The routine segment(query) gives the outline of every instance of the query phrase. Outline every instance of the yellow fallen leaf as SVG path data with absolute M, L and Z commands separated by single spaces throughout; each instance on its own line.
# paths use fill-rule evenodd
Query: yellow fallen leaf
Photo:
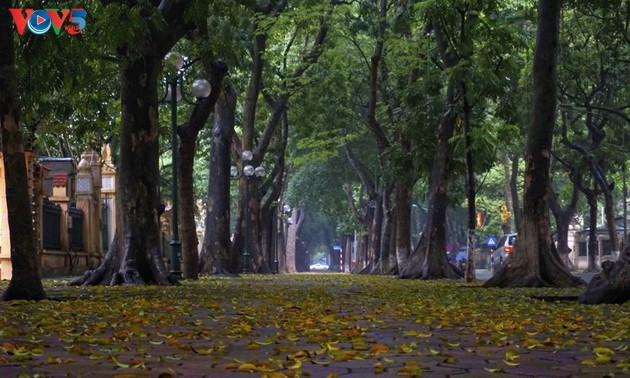
M 266 372 L 260 377 L 263 378 L 290 378 L 282 372 L 276 371 L 272 371 L 274 372 Z
M 381 363 L 382 362 L 376 362 L 373 366 L 374 375 L 375 374 L 380 374 L 384 372 L 384 369 Z
M 451 356 L 448 356 L 443 362 L 447 364 L 453 364 L 457 363 L 457 359 Z
M 504 373 L 504 371 L 502 367 L 498 367 L 496 368 L 484 368 L 484 370 L 490 373 Z
M 214 350 L 214 348 L 212 347 L 205 349 L 195 348 L 191 345 L 190 347 L 192 351 L 196 354 L 201 355 L 207 355 L 211 354 Z
M 519 363 L 515 362 L 506 359 L 502 361 L 508 366 L 512 367 L 516 367 L 520 365 Z
M 302 360 L 296 360 L 291 364 L 287 363 L 286 365 L 285 363 L 285 368 L 290 369 L 299 369 L 302 365 Z
M 370 348 L 369 353 L 375 355 L 376 355 L 389 352 L 389 348 L 387 345 L 378 343 L 380 344 L 375 344 Z
M 102 354 L 98 353 L 92 353 L 87 357 L 91 360 L 100 360 L 105 358 L 106 357 Z
M 260 341 L 256 340 L 251 340 L 255 343 L 262 346 L 267 345 L 273 344 L 275 341 L 271 339 L 268 339 Z
M 404 367 L 397 371 L 396 375 L 399 376 L 418 376 L 422 375 L 423 371 L 419 364 L 417 362 L 413 361 L 407 361 Z
M 305 350 L 299 350 L 298 352 L 292 353 L 287 356 L 287 359 L 292 360 L 298 360 L 305 359 L 309 357 L 309 352 Z
M 314 364 L 328 366 L 326 365 L 330 365 L 331 361 L 327 360 L 312 359 L 311 362 Z
M 626 371 L 630 371 L 630 358 L 629 358 L 618 363 L 615 367 L 625 372 Z
M 610 357 L 615 355 L 615 353 L 612 349 L 604 347 L 596 347 L 595 349 L 594 347 L 593 353 L 598 357 Z
M 239 365 L 237 369 L 236 370 L 240 372 L 248 372 L 250 373 L 258 371 L 257 370 L 257 368 L 254 364 L 250 363 L 244 363 L 240 365 Z
M 123 368 L 129 368 L 130 365 L 128 364 L 123 363 L 117 360 L 115 356 L 112 355 L 110 358 L 112 362 L 114 362 L 118 367 Z
M 353 359 L 357 356 L 357 352 L 353 350 L 349 350 L 347 351 L 337 352 L 332 356 L 334 361 L 342 362 L 344 361 L 348 361 Z
M 506 360 L 511 361 L 513 361 L 519 358 L 520 356 L 519 352 L 515 350 L 511 349 L 505 352 Z
M 595 361 L 598 364 L 607 364 L 612 362 L 612 357 L 610 356 L 598 356 Z

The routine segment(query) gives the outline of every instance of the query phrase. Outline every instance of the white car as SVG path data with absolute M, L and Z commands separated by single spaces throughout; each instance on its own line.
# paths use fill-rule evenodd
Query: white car
M 505 262 L 511 253 L 514 249 L 514 245 L 516 241 L 517 234 L 515 233 L 502 236 L 497 244 L 497 249 L 492 253 L 491 258 L 491 268 L 493 272 L 498 271 Z
M 310 270 L 328 270 L 329 268 L 329 266 L 325 264 L 320 263 L 317 263 L 310 265 Z

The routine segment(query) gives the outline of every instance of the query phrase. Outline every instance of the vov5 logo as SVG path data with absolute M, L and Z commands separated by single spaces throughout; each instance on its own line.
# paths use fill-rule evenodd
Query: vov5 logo
M 23 35 L 27 27 L 30 32 L 37 35 L 45 34 L 52 27 L 56 35 L 59 35 L 62 29 L 71 35 L 75 35 L 80 34 L 86 25 L 86 18 L 87 14 L 86 10 L 82 8 L 64 9 L 46 9 L 40 10 L 16 8 L 11 8 L 10 11 L 13 17 L 19 35 Z M 63 26 L 66 21 L 70 23 Z

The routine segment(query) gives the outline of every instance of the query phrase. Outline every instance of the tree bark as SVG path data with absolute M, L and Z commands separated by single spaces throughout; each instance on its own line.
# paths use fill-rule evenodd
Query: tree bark
M 452 81 L 447 85 L 444 107 L 445 109 L 436 132 L 436 149 L 431 171 L 428 200 L 429 204 L 426 223 L 420 241 L 410 256 L 405 260 L 404 256 L 397 255 L 400 278 L 421 278 L 425 279 L 456 278 L 460 277 L 457 271 L 448 263 L 446 253 L 446 213 L 448 206 L 447 190 L 451 173 L 452 149 L 450 139 L 454 134 L 456 123 L 455 97 L 456 87 L 460 84 Z M 437 18 L 432 21 L 437 47 L 445 68 L 452 68 L 458 64 L 459 59 L 450 43 L 447 33 L 441 20 Z
M 154 8 L 161 13 L 167 25 L 159 29 L 149 26 L 146 36 L 135 42 L 136 49 L 123 44 L 117 50 L 122 60 L 121 89 L 122 117 L 120 131 L 120 165 L 118 170 L 117 191 L 120 200 L 117 204 L 117 214 L 121 215 L 115 234 L 114 240 L 100 266 L 92 271 L 87 271 L 83 277 L 76 280 L 71 284 L 139 284 L 148 283 L 166 285 L 175 283 L 177 278 L 169 276 L 159 246 L 159 199 L 157 189 L 159 185 L 159 140 L 157 83 L 161 65 L 165 55 L 178 40 L 194 26 L 184 19 L 191 0 L 178 0 L 170 7 Z
M 624 248 L 619 259 L 615 262 L 607 261 L 602 264 L 602 272 L 593 277 L 587 286 L 585 291 L 580 295 L 578 299 L 580 303 L 591 304 L 610 303 L 619 304 L 630 301 L 630 238 L 626 238 L 624 242 Z
M 515 248 L 505 264 L 484 286 L 489 287 L 495 286 L 504 287 L 531 287 L 540 286 L 571 287 L 583 284 L 582 280 L 572 275 L 560 259 L 552 239 L 550 222 L 548 217 L 549 209 L 548 201 L 549 173 L 553 132 L 556 117 L 557 95 L 557 61 L 561 3 L 554 0 L 538 0 L 538 25 L 533 67 L 533 98 L 527 135 L 524 207 L 523 220 Z
M 555 218 L 557 230 L 557 250 L 564 264 L 570 269 L 572 268 L 572 264 L 569 258 L 569 254 L 571 251 L 568 245 L 568 239 L 569 227 L 575 213 L 579 197 L 579 190 L 578 185 L 574 183 L 573 185 L 572 196 L 568 204 L 564 207 L 561 206 L 558 198 L 552 187 L 549 188 L 550 207 Z
M 182 249 L 182 270 L 183 278 L 190 279 L 197 279 L 200 270 L 199 259 L 199 249 L 195 216 L 196 208 L 198 204 L 194 195 L 194 187 L 193 170 L 197 146 L 197 138 L 199 133 L 203 128 L 210 114 L 213 110 L 219 96 L 222 92 L 222 82 L 227 73 L 227 66 L 219 61 L 207 62 L 203 60 L 206 74 L 212 89 L 210 96 L 195 106 L 187 122 L 178 127 L 179 144 L 178 194 L 180 202 L 180 225 Z M 221 178 L 227 181 L 229 186 L 230 175 Z M 229 167 L 229 149 L 227 157 Z M 229 229 L 226 234 L 229 241 Z
M 397 270 L 398 266 L 396 260 L 395 247 L 396 249 L 396 237 L 397 233 L 396 228 L 396 223 L 394 219 L 395 210 L 390 207 L 389 199 L 392 189 L 388 187 L 385 187 L 382 194 L 383 198 L 382 204 L 383 210 L 383 219 L 382 234 L 380 252 L 380 256 L 377 263 L 372 271 L 373 274 L 380 274 L 387 275 L 398 274 Z
M 216 101 L 211 152 L 209 166 L 208 199 L 204 242 L 201 255 L 202 266 L 201 275 L 232 275 L 238 273 L 230 270 L 230 255 L 231 251 L 230 232 L 230 172 L 231 166 L 230 161 L 231 142 L 234 134 L 236 99 L 236 94 L 233 88 L 228 84 L 224 84 Z
M 512 202 L 511 203 L 512 210 L 511 211 L 513 215 L 516 232 L 520 232 L 520 227 L 523 216 L 522 214 L 523 212 L 518 192 L 518 178 L 522 176 L 519 175 L 519 170 L 520 160 L 519 156 L 513 156 L 512 159 L 511 171 L 510 184 L 510 189 Z
M 378 193 L 374 202 L 372 221 L 370 227 L 367 258 L 369 264 L 376 265 L 379 261 L 382 244 L 384 215 L 383 210 L 383 203 L 384 199 L 382 193 Z
M 35 242 L 28 185 L 28 176 L 22 136 L 20 128 L 20 110 L 14 52 L 14 35 L 10 13 L 11 1 L 5 1 L 0 6 L 0 74 L 0 128 L 2 147 L 0 158 L 4 158 L 6 190 L 6 195 L 11 251 L 12 277 L 7 288 L 0 296 L 0 300 L 37 300 L 44 299 L 46 295 L 41 282 L 40 273 L 39 258 Z
M 454 134 L 456 118 L 454 111 L 451 107 L 454 102 L 454 91 L 453 86 L 449 85 L 447 92 L 445 115 L 442 119 L 438 127 L 437 133 L 436 150 L 431 171 L 430 188 L 428 204 L 427 220 L 419 243 L 408 258 L 397 253 L 399 276 L 403 278 L 418 278 L 427 279 L 450 278 L 459 278 L 460 276 L 447 261 L 446 252 L 446 234 L 445 230 L 446 210 L 448 206 L 447 187 L 451 172 L 450 165 L 452 150 L 449 140 Z
M 476 215 L 476 193 L 474 167 L 473 161 L 471 129 L 472 125 L 470 120 L 473 108 L 468 99 L 467 94 L 466 86 L 463 82 L 461 91 L 463 106 L 463 120 L 462 124 L 464 136 L 466 176 L 466 189 L 468 221 L 467 234 L 467 255 L 464 276 L 465 282 L 471 282 L 475 280 L 475 260 L 474 256 L 475 246 L 475 230 L 477 226 Z
M 597 263 L 597 259 L 599 252 L 597 234 L 597 225 L 598 207 L 596 190 L 582 189 L 582 192 L 585 194 L 589 208 L 589 217 L 588 248 L 587 272 L 598 272 L 599 270 Z
M 305 214 L 304 209 L 297 207 L 292 209 L 292 211 L 287 229 L 286 256 L 287 273 L 297 273 L 298 235 L 305 218 Z
M 395 254 L 402 260 L 407 260 L 411 253 L 410 236 L 412 189 L 399 181 L 396 185 L 396 190 L 395 197 L 396 203 L 394 207 L 395 237 Z
M 513 214 L 513 208 L 511 186 L 511 164 L 510 159 L 507 152 L 501 152 L 501 160 L 503 167 L 504 175 L 503 192 L 505 200 L 505 205 L 510 213 Z M 508 219 L 508 222 L 502 222 L 502 231 L 504 235 L 512 233 L 511 223 Z

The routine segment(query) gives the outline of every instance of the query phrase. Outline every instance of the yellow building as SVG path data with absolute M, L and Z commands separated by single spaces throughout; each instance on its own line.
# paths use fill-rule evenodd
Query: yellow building
M 4 168 L 4 161 L 2 153 L 0 151 L 0 279 L 11 279 L 12 271 L 10 256 L 10 237 L 8 223 L 8 216 L 6 200 L 6 190 Z

